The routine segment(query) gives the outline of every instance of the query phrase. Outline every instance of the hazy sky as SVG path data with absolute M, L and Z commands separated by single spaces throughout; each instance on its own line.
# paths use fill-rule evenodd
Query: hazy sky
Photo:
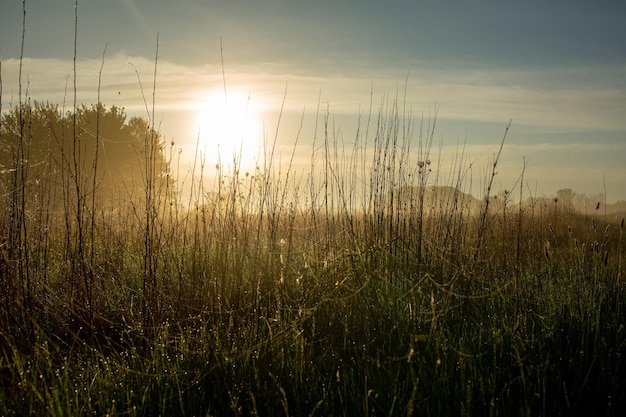
M 125 106 L 129 114 L 147 116 L 138 79 L 150 104 L 158 32 L 159 40 L 156 95 L 156 120 L 167 140 L 173 140 L 188 152 L 198 133 L 198 110 L 211 89 L 223 89 L 220 38 L 222 43 L 224 74 L 228 91 L 244 91 L 255 104 L 268 132 L 275 131 L 281 101 L 286 89 L 285 114 L 281 126 L 281 143 L 289 147 L 304 111 L 302 159 L 310 158 L 311 148 L 305 144 L 311 139 L 318 102 L 334 116 L 334 126 L 347 143 L 355 136 L 356 114 L 368 111 L 372 100 L 375 114 L 384 98 L 405 97 L 417 120 L 438 111 L 434 153 L 450 154 L 457 145 L 466 141 L 467 164 L 476 167 L 474 181 L 478 183 L 510 119 L 514 120 L 504 149 L 496 188 L 510 189 L 521 172 L 523 156 L 529 164 L 524 177 L 532 193 L 551 195 L 561 188 L 570 187 L 578 192 L 599 193 L 606 186 L 609 201 L 626 200 L 626 3 L 622 1 L 582 1 L 574 0 L 509 2 L 477 0 L 437 1 L 323 0 L 310 1 L 262 0 L 247 1 L 83 0 L 78 2 L 77 82 L 79 102 L 96 103 L 98 75 L 103 55 L 102 102 Z M 31 98 L 59 103 L 70 99 L 74 45 L 74 0 L 27 0 L 23 80 Z M 3 110 L 18 101 L 17 83 L 22 31 L 22 1 L 7 0 L 0 7 L 0 50 Z

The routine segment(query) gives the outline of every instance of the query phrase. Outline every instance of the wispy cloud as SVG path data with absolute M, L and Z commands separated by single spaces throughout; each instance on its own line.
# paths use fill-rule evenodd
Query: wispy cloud
M 296 111 L 315 108 L 319 99 L 337 114 L 352 114 L 367 108 L 372 99 L 376 111 L 383 95 L 407 100 L 414 111 L 419 112 L 438 106 L 440 119 L 504 123 L 512 118 L 517 125 L 576 130 L 626 130 L 626 87 L 617 88 L 611 82 L 618 73 L 626 74 L 626 68 L 564 68 L 560 79 L 559 70 L 509 71 L 488 70 L 474 71 L 436 71 L 424 69 L 411 69 L 408 79 L 375 73 L 354 76 L 336 75 L 312 75 L 270 64 L 253 71 L 243 67 L 227 69 L 226 82 L 228 87 L 246 89 L 269 109 L 277 111 L 287 87 L 287 108 Z M 118 54 L 105 58 L 102 81 L 102 97 L 105 102 L 125 105 L 129 111 L 140 111 L 145 107 L 140 89 L 140 81 L 145 96 L 151 99 L 154 62 L 147 58 Z M 221 88 L 223 83 L 221 68 L 210 65 L 191 67 L 159 59 L 157 71 L 157 104 L 160 110 L 188 107 L 209 88 Z M 25 59 L 23 71 L 30 95 L 36 99 L 60 102 L 68 95 L 72 73 L 72 61 L 54 59 Z M 79 61 L 77 75 L 79 102 L 95 102 L 100 59 Z M 8 59 L 3 62 L 4 101 L 16 100 L 18 59 Z
M 480 194 L 482 181 L 507 121 L 513 117 L 514 126 L 501 157 L 497 182 L 503 188 L 510 188 L 520 176 L 524 156 L 529 165 L 525 178 L 528 183 L 539 182 L 542 193 L 550 194 L 569 185 L 581 192 L 596 192 L 605 178 L 609 195 L 621 197 L 626 170 L 619 161 L 619 154 L 626 158 L 626 142 L 597 138 L 594 133 L 626 132 L 626 87 L 612 88 L 610 79 L 625 68 L 598 69 L 607 80 L 599 80 L 586 69 L 562 69 L 568 77 L 558 78 L 558 70 L 532 71 L 446 71 L 412 70 L 408 79 L 376 73 L 351 77 L 342 74 L 316 75 L 270 63 L 253 71 L 245 67 L 230 67 L 225 74 L 227 87 L 247 90 L 264 108 L 266 114 L 277 114 L 287 89 L 286 110 L 299 117 L 305 109 L 309 116 L 305 127 L 312 131 L 318 100 L 325 112 L 327 104 L 348 143 L 352 138 L 356 112 L 368 113 L 371 100 L 375 116 L 384 97 L 405 99 L 418 118 L 438 106 L 440 120 L 500 124 L 487 141 L 475 130 L 471 131 L 461 164 L 474 173 L 473 192 Z M 198 103 L 210 88 L 224 88 L 221 67 L 212 65 L 186 66 L 159 59 L 156 84 L 157 122 L 163 121 L 164 135 L 192 143 L 196 127 L 185 126 L 192 120 L 184 115 L 195 111 Z M 102 102 L 124 106 L 131 115 L 147 116 L 145 99 L 151 104 L 155 61 L 148 58 L 119 54 L 105 57 L 102 79 Z M 23 67 L 23 84 L 32 98 L 71 105 L 72 62 L 68 60 L 26 58 Z M 97 98 L 98 75 L 101 59 L 79 60 L 77 75 L 78 103 L 94 103 Z M 2 62 L 3 108 L 17 104 L 17 79 L 19 60 L 7 59 Z M 445 175 L 459 148 L 449 142 L 457 138 L 446 137 L 439 150 L 434 144 L 432 160 L 442 159 L 441 180 L 446 181 Z M 307 169 L 311 150 L 310 143 L 301 145 L 304 155 L 296 155 L 296 161 L 303 160 L 301 169 Z M 282 133 L 295 136 L 297 122 L 283 121 Z M 595 140 L 584 140 L 586 133 L 581 133 L 574 142 L 565 138 L 577 132 L 588 132 Z M 276 121 L 267 121 L 266 130 L 273 131 Z

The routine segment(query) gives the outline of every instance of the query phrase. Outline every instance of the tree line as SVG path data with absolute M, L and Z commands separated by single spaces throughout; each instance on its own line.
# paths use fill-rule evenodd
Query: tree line
M 147 153 L 152 160 L 153 174 L 159 184 L 173 193 L 169 169 L 160 132 L 152 130 L 145 119 L 138 117 L 127 117 L 124 107 L 101 105 L 82 105 L 74 110 L 62 111 L 58 105 L 47 102 L 35 101 L 31 104 L 15 106 L 0 117 L 0 180 L 7 191 L 19 183 L 33 192 L 41 189 L 42 184 L 47 186 L 54 204 L 60 204 L 62 198 L 72 194 L 68 188 L 79 188 L 84 195 L 91 194 L 101 202 L 117 202 L 135 197 L 144 191 L 147 182 L 145 165 Z

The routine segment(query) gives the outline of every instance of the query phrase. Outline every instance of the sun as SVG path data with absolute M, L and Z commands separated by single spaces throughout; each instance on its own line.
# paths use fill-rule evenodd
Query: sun
M 249 94 L 234 90 L 211 90 L 199 101 L 198 112 L 198 149 L 207 163 L 216 164 L 228 169 L 247 170 L 254 169 L 263 141 L 263 128 L 258 107 Z

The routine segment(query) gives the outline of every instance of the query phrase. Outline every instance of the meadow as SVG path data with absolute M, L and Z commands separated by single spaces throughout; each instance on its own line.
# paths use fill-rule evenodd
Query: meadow
M 472 180 L 462 146 L 448 166 L 443 167 L 433 143 L 437 119 L 414 121 L 401 100 L 385 99 L 348 141 L 334 133 L 330 114 L 319 114 L 320 129 L 312 140 L 309 170 L 296 169 L 293 155 L 281 163 L 276 155 L 277 137 L 268 137 L 255 170 L 243 171 L 236 156 L 212 167 L 198 153 L 188 193 L 183 196 L 176 173 L 176 152 L 149 123 L 132 119 L 126 126 L 120 112 L 105 109 L 98 98 L 96 107 L 77 107 L 75 87 L 73 111 L 65 113 L 30 102 L 19 88 L 20 103 L 1 122 L 0 152 L 4 155 L 0 185 L 0 415 L 101 416 L 352 415 L 461 416 L 622 415 L 626 407 L 626 306 L 624 278 L 624 215 L 607 216 L 601 207 L 581 214 L 566 201 L 533 195 L 524 182 L 524 166 L 512 190 L 494 190 L 494 181 L 509 126 L 503 126 L 503 141 L 486 167 L 480 199 L 468 195 Z M 136 164 L 122 183 L 108 185 L 99 147 L 107 119 L 129 134 Z M 35 130 L 35 116 L 43 116 L 47 129 Z M 292 137 L 293 151 L 301 145 Z
M 313 143 L 310 173 L 295 172 L 290 163 L 275 164 L 271 141 L 255 173 L 215 166 L 216 179 L 208 184 L 199 178 L 187 198 L 167 190 L 170 183 L 157 180 L 158 151 L 168 146 L 154 140 L 155 131 L 147 129 L 142 164 L 142 192 L 114 205 L 98 201 L 95 164 L 62 164 L 61 185 L 46 181 L 46 170 L 33 182 L 27 175 L 28 161 L 16 157 L 12 180 L 3 182 L 0 343 L 0 414 L 5 415 L 495 415 L 621 415 L 626 406 L 624 263 L 624 218 L 608 218 L 599 210 L 581 214 L 557 199 L 524 195 L 523 172 L 516 190 L 497 194 L 492 190 L 499 152 L 489 164 L 481 201 L 463 192 L 467 180 L 462 151 L 449 169 L 455 181 L 443 184 L 434 168 L 437 155 L 431 149 L 436 121 L 423 121 L 416 129 L 400 103 L 391 99 L 348 146 L 327 130 Z

